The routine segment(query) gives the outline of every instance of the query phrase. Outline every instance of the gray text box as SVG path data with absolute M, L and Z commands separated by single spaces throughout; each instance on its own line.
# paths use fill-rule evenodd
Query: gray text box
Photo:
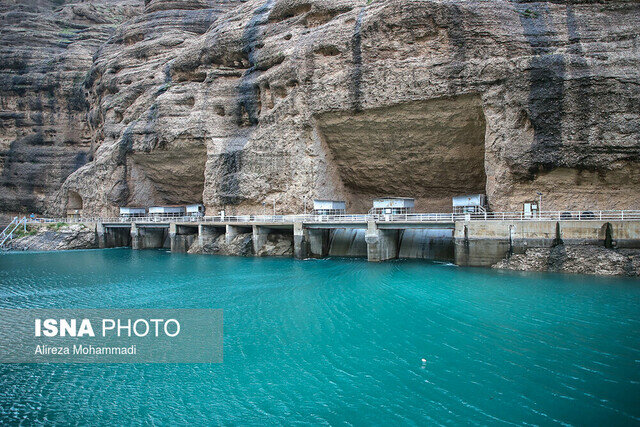
M 0 363 L 221 363 L 223 355 L 223 318 L 221 309 L 0 309 Z

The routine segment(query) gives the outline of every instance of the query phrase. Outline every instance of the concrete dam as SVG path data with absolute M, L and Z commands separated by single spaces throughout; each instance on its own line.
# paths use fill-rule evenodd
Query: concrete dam
M 490 266 L 513 254 L 523 253 L 530 248 L 548 248 L 561 244 L 601 246 L 611 248 L 640 248 L 640 219 L 598 220 L 554 220 L 548 219 L 526 220 L 484 220 L 456 219 L 448 222 L 390 221 L 375 219 L 345 222 L 316 222 L 294 221 L 268 222 L 259 220 L 231 221 L 185 221 L 168 219 L 155 222 L 98 222 L 94 224 L 101 248 L 129 246 L 135 249 L 166 248 L 174 252 L 187 252 L 195 244 L 205 245 L 217 239 L 230 243 L 239 236 L 246 236 L 252 249 L 243 255 L 270 256 L 263 249 L 269 242 L 278 241 L 291 246 L 290 254 L 296 258 L 353 257 L 365 258 L 374 262 L 400 258 L 453 262 L 458 265 L 471 266 Z

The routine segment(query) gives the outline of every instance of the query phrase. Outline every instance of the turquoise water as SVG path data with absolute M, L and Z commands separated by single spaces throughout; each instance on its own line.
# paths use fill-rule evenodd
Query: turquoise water
M 507 273 L 423 262 L 401 261 L 372 264 L 362 260 L 309 260 L 225 257 L 170 254 L 163 251 L 112 250 L 0 255 L 0 308 L 222 308 L 224 312 L 224 363 L 215 365 L 0 365 L 0 420 L 7 424 L 21 421 L 91 424 L 168 424 L 185 423 L 260 424 L 319 423 L 342 424 L 498 424 L 502 423 L 639 424 L 640 415 L 640 281 L 564 275 Z

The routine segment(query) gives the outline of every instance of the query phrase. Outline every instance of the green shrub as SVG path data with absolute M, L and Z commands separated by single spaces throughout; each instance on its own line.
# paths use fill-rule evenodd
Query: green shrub
M 14 238 L 19 238 L 27 236 L 31 236 L 37 234 L 39 228 L 31 226 L 27 226 L 25 231 L 24 227 L 19 227 L 19 228 L 15 230 L 13 234 Z
M 51 224 L 47 227 L 50 228 L 52 230 L 57 231 L 62 227 L 67 225 L 68 224 L 63 222 L 59 222 L 57 223 Z

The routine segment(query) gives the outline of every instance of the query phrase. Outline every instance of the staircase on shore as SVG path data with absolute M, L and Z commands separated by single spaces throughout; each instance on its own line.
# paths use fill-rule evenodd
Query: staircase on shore
M 14 237 L 15 233 L 20 227 L 24 227 L 24 231 L 26 231 L 26 226 L 27 218 L 25 217 L 20 218 L 16 216 L 12 219 L 10 223 L 4 227 L 0 233 L 0 249 L 6 249 L 7 246 Z

